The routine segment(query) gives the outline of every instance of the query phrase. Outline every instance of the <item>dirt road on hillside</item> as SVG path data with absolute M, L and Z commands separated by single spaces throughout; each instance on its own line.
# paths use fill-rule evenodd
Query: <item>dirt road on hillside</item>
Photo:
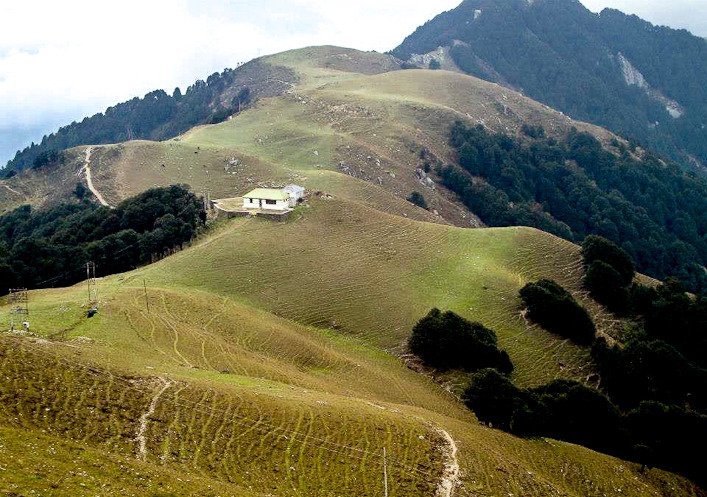
M 82 169 L 86 179 L 87 185 L 89 189 L 102 205 L 107 207 L 111 207 L 98 190 L 93 185 L 90 167 L 90 163 L 91 155 L 93 147 L 88 147 L 85 152 L 85 158 L 84 165 Z

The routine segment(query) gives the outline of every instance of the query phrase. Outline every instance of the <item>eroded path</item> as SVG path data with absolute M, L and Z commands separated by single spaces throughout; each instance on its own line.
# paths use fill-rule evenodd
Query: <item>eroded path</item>
M 447 443 L 441 448 L 445 459 L 445 463 L 441 481 L 438 485 L 436 493 L 436 497 L 453 497 L 455 488 L 460 485 L 460 469 L 457 457 L 458 449 L 456 443 L 450 434 L 446 431 L 440 428 L 439 433 Z
M 145 434 L 147 429 L 147 424 L 150 417 L 154 414 L 159 400 L 162 395 L 168 388 L 174 384 L 171 380 L 161 378 L 162 386 L 154 395 L 147 410 L 142 414 L 135 439 L 138 445 L 137 450 L 137 457 L 141 460 L 145 460 L 147 455 L 146 442 L 146 438 Z
M 24 195 L 18 191 L 14 189 L 5 183 L 4 182 L 0 182 L 0 186 L 2 186 L 6 189 L 12 193 L 22 197 L 24 197 Z
M 93 185 L 90 167 L 90 163 L 91 155 L 93 147 L 88 147 L 85 151 L 85 158 L 84 165 L 82 169 L 86 179 L 87 185 L 89 189 L 102 205 L 107 207 L 111 207 L 98 190 Z

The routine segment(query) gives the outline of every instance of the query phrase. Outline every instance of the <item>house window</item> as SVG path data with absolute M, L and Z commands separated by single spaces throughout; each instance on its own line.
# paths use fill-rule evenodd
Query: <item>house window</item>
M 274 200 L 266 199 L 266 204 L 269 205 L 276 205 L 276 200 Z

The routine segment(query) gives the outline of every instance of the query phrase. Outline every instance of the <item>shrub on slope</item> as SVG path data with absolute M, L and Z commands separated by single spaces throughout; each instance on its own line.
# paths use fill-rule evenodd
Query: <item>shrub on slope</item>
M 520 295 L 528 311 L 528 317 L 549 331 L 573 340 L 578 343 L 588 345 L 593 341 L 596 331 L 595 327 L 587 311 L 563 288 L 554 281 L 544 279 L 534 283 L 530 283 L 520 290 Z
M 472 371 L 489 367 L 495 368 L 504 373 L 510 373 L 513 367 L 508 355 L 505 351 L 499 349 L 497 345 L 497 338 L 494 332 L 479 323 L 471 322 L 450 311 L 442 312 L 437 308 L 433 309 L 414 326 L 409 343 L 411 351 L 417 355 L 428 365 L 442 370 L 455 369 L 461 369 Z

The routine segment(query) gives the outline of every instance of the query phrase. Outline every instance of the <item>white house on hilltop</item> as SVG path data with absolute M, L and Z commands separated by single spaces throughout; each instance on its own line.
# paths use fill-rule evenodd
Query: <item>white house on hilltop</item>
M 283 211 L 289 209 L 289 195 L 282 190 L 277 189 L 258 188 L 244 195 L 243 200 L 243 207 L 246 209 Z
M 243 208 L 250 210 L 259 210 L 286 211 L 296 206 L 298 201 L 304 196 L 304 188 L 297 185 L 289 185 L 282 189 L 262 188 L 258 188 L 248 193 L 243 196 Z

